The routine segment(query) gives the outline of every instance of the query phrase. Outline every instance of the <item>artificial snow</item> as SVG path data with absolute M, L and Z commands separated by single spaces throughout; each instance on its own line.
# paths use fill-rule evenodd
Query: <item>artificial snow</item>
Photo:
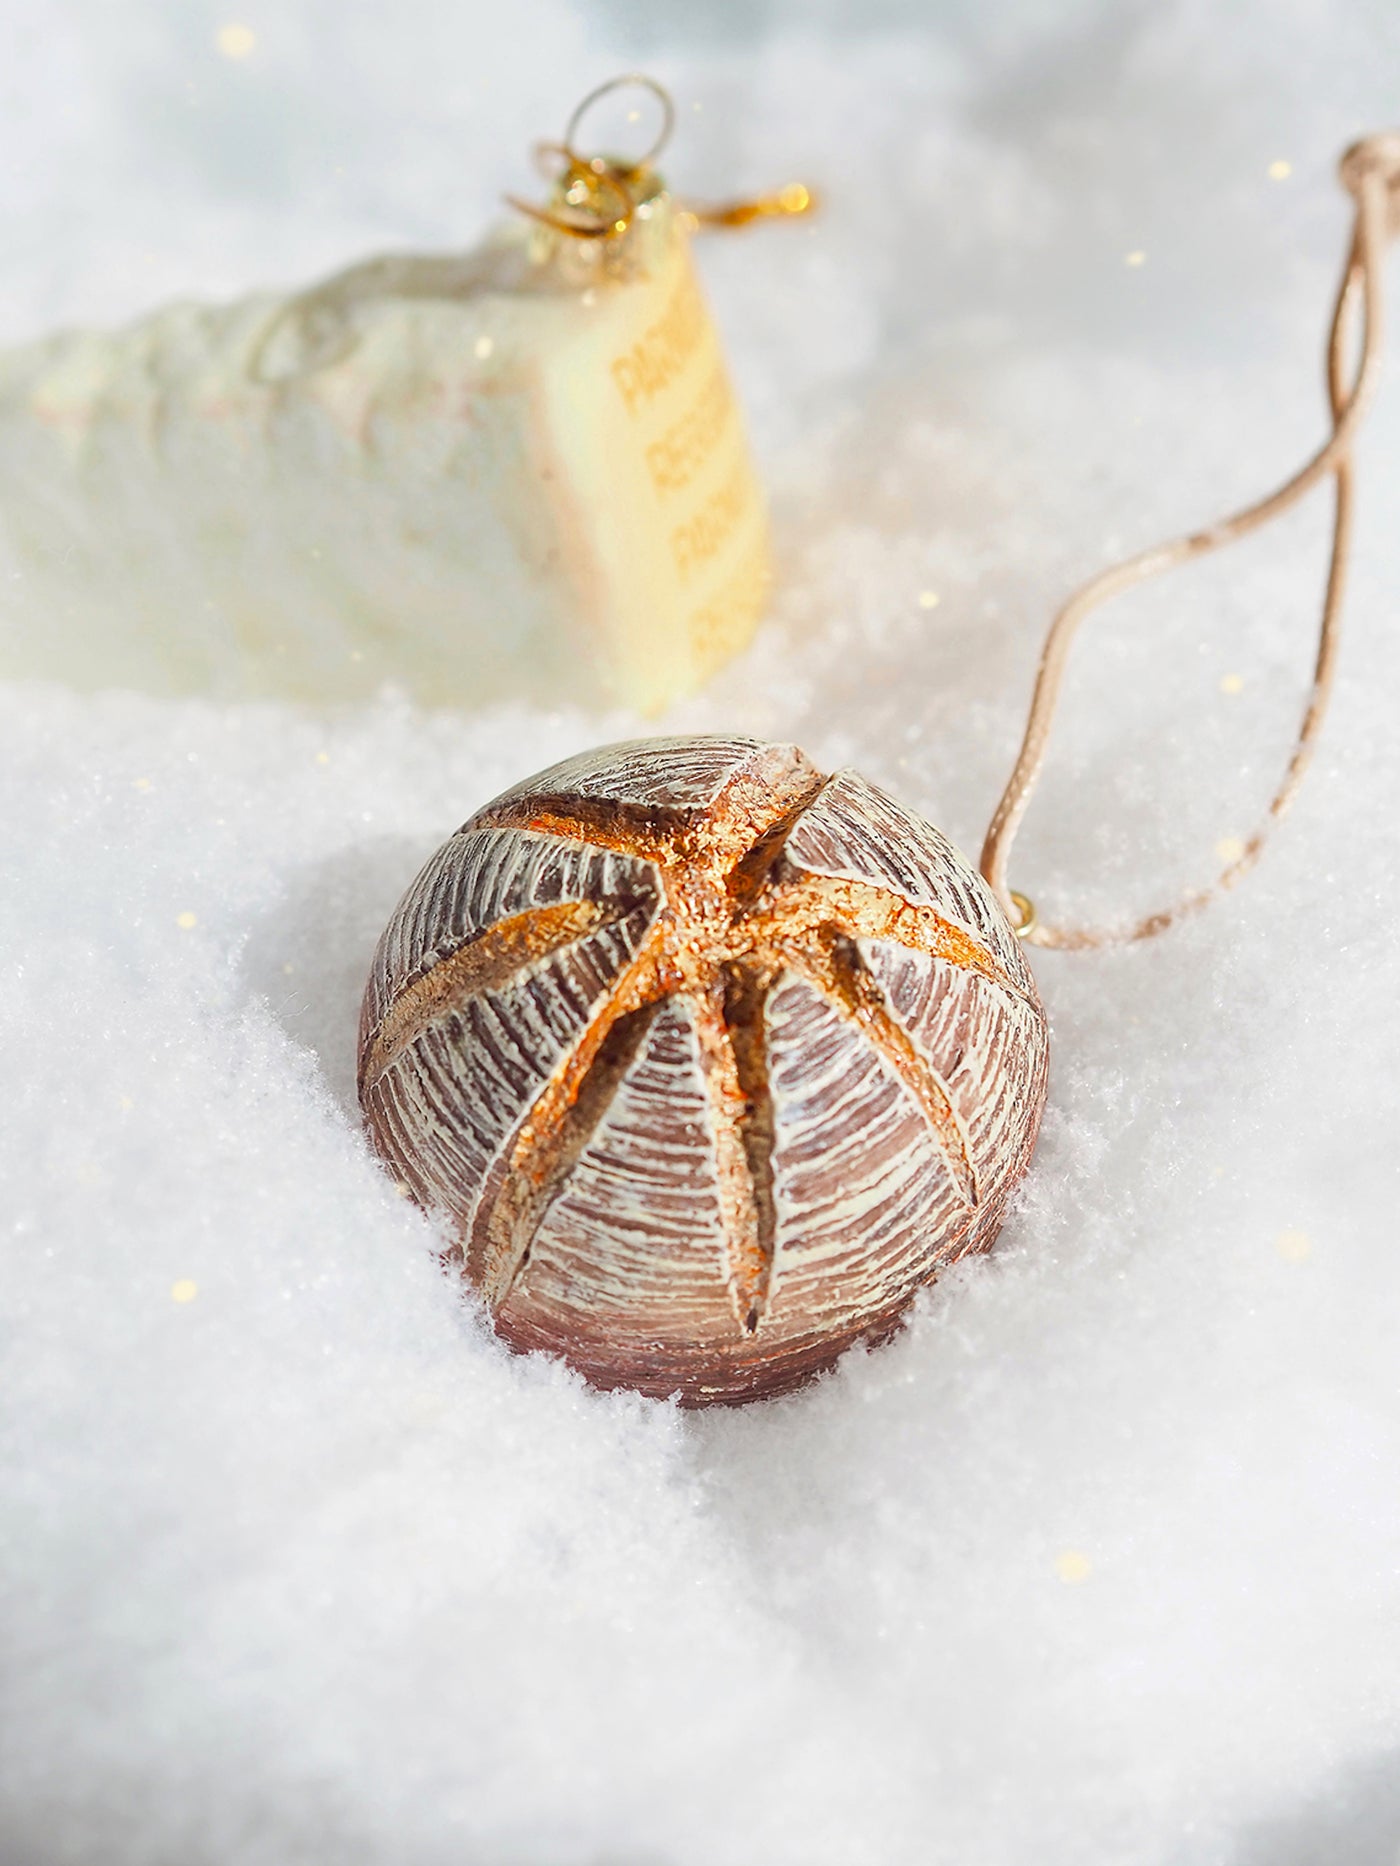
M 1314 771 L 1257 873 L 1206 916 L 1132 951 L 1033 958 L 1054 1029 L 1050 1104 L 1040 1151 L 999 1250 L 926 1295 L 901 1338 L 792 1400 L 709 1416 L 588 1390 L 560 1364 L 508 1355 L 435 1262 L 436 1235 L 373 1162 L 358 1126 L 351 1073 L 358 994 L 377 932 L 423 857 L 484 798 L 578 747 L 648 729 L 634 718 L 512 708 L 423 714 L 392 693 L 356 710 L 231 707 L 17 684 L 1 693 L 5 1297 L 0 1857 L 10 1866 L 867 1866 L 1388 1866 L 1400 1845 L 1400 1403 L 1396 1044 L 1400 347 L 1362 447 L 1356 563 L 1337 696 Z M 237 19 L 163 0 L 117 9 L 68 0 L 13 32 L 5 64 L 4 339 L 310 277 L 379 249 L 466 246 L 589 83 L 643 64 L 677 92 L 676 184 L 712 197 L 800 176 L 828 198 L 821 219 L 709 240 L 699 253 L 773 494 L 781 583 L 753 652 L 651 728 L 787 736 L 899 793 L 974 853 L 1017 741 L 1039 637 L 1057 599 L 1113 556 L 1253 498 L 1322 437 L 1321 334 L 1350 209 L 1333 176 L 1341 146 L 1396 115 L 1400 19 L 1390 4 L 771 8 L 401 2 L 391 10 L 255 5 Z M 1049 915 L 1139 913 L 1208 878 L 1260 817 L 1303 703 L 1325 553 L 1326 495 L 1304 517 L 1092 621 L 1013 877 Z

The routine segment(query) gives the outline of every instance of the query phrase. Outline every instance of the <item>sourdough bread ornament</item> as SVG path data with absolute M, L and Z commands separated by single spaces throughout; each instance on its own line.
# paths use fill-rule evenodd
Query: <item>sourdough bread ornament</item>
M 502 694 L 621 703 L 647 712 L 694 688 L 750 638 L 769 580 L 766 511 L 723 353 L 690 255 L 697 214 L 678 205 L 652 167 L 575 155 L 575 113 L 551 205 L 510 219 L 469 255 L 378 258 L 293 297 L 265 293 L 222 307 L 178 305 L 118 333 L 67 332 L 0 356 L 0 674 L 53 676 L 85 686 L 334 701 L 370 695 L 389 680 L 429 703 L 476 703 Z M 791 190 L 727 216 L 801 211 L 809 197 Z
M 419 1201 L 451 1215 L 468 1277 L 482 1289 L 500 1332 L 517 1346 L 560 1349 L 596 1383 L 701 1402 L 783 1391 L 827 1364 L 851 1341 L 889 1329 L 920 1284 L 996 1235 L 1007 1195 L 1029 1160 L 1045 1094 L 1045 1018 L 1016 938 L 986 884 L 940 834 L 850 771 L 825 779 L 795 747 L 718 737 L 633 742 L 576 758 L 507 793 L 475 815 L 420 873 L 383 935 L 365 1000 L 360 1051 L 361 1100 L 382 1155 Z
M 644 740 L 581 755 L 505 793 L 468 820 L 413 881 L 378 946 L 364 1002 L 359 1047 L 360 1098 L 374 1143 L 407 1192 L 451 1223 L 455 1255 L 509 1343 L 560 1353 L 593 1383 L 701 1404 L 781 1393 L 829 1365 L 853 1342 L 887 1335 L 917 1290 L 958 1259 L 991 1245 L 1035 1144 L 1046 1088 L 1047 1025 L 1023 946 L 1085 946 L 1154 935 L 1210 892 L 1122 929 L 1047 927 L 1006 883 L 1007 857 L 1039 772 L 1070 641 L 1086 614 L 1109 594 L 1257 528 L 1330 475 L 1338 502 L 1315 685 L 1271 818 L 1285 810 L 1307 760 L 1330 688 L 1350 523 L 1352 443 L 1376 384 L 1380 323 L 1379 254 L 1400 223 L 1400 137 L 1375 137 L 1349 151 L 1342 168 L 1358 209 L 1328 350 L 1333 434 L 1309 463 L 1274 494 L 1228 519 L 1106 571 L 1065 604 L 1049 631 L 1021 753 L 988 832 L 979 874 L 936 829 L 851 771 L 824 777 L 794 746 L 723 737 Z M 1229 886 L 1259 852 L 1262 830 L 1217 885 Z M 1359 359 L 1348 376 L 1350 321 L 1360 309 Z

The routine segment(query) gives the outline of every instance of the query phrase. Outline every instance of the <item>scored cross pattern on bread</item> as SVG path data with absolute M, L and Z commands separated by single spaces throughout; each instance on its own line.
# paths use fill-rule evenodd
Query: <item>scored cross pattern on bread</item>
M 922 1282 L 996 1234 L 1007 1193 L 1030 1156 L 1045 1083 L 1044 1017 L 1017 942 L 986 887 L 943 838 L 851 772 L 825 778 L 794 747 L 720 738 L 640 742 L 575 758 L 486 806 L 423 869 L 384 935 L 366 996 L 360 1060 L 361 1099 L 380 1151 L 419 1201 L 453 1219 L 464 1266 L 508 1340 L 562 1352 L 595 1381 L 702 1401 L 779 1390 L 804 1378 L 854 1339 L 889 1327 Z

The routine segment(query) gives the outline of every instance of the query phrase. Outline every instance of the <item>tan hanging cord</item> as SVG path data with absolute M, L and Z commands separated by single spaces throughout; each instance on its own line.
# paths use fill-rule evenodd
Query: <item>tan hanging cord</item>
M 1333 427 L 1329 440 L 1300 471 L 1269 496 L 1213 526 L 1147 550 L 1099 574 L 1078 590 L 1058 612 L 1046 637 L 1023 741 L 1013 772 L 992 819 L 982 850 L 981 870 L 1022 937 L 1031 945 L 1078 950 L 1154 937 L 1231 886 L 1256 862 L 1270 828 L 1287 810 L 1307 769 L 1331 692 L 1352 529 L 1352 457 L 1357 432 L 1376 389 L 1382 344 L 1382 264 L 1387 240 L 1400 234 L 1400 131 L 1369 136 L 1347 151 L 1340 164 L 1341 180 L 1356 202 L 1354 228 L 1330 329 L 1327 354 L 1328 389 Z M 1288 511 L 1328 474 L 1335 480 L 1335 505 L 1330 562 L 1312 687 L 1290 761 L 1262 824 L 1215 883 L 1125 929 L 1051 926 L 1040 923 L 1029 900 L 1008 887 L 1007 868 L 1014 841 L 1039 779 L 1071 645 L 1085 617 L 1107 600 L 1180 564 L 1222 548 Z M 1360 355 L 1348 390 L 1345 351 L 1359 296 L 1361 321 Z
M 657 185 L 652 165 L 670 139 L 675 123 L 675 104 L 668 91 L 659 82 L 643 74 L 625 73 L 597 87 L 580 102 L 569 119 L 562 141 L 538 143 L 535 154 L 542 165 L 560 164 L 552 176 L 554 186 L 551 204 L 542 207 L 507 194 L 506 202 L 518 211 L 570 237 L 582 240 L 616 239 L 626 234 L 648 189 Z M 630 163 L 602 156 L 585 157 L 574 146 L 585 116 L 599 102 L 616 91 L 631 87 L 647 90 L 659 102 L 662 113 L 661 126 L 645 154 Z M 717 204 L 681 203 L 680 216 L 691 225 L 736 229 L 759 220 L 802 216 L 817 209 L 816 196 L 803 183 L 792 183 L 763 196 Z

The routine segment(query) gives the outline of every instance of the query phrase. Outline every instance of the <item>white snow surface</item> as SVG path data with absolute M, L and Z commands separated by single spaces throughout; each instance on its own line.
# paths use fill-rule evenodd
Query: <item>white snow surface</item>
M 375 1166 L 356 1119 L 351 1072 L 358 994 L 377 932 L 422 858 L 488 795 L 579 747 L 643 730 L 735 729 L 797 740 L 826 765 L 854 763 L 975 850 L 1017 740 L 1040 634 L 1057 598 L 1109 558 L 1262 492 L 1322 437 L 1321 333 L 1349 218 L 1334 159 L 1349 139 L 1400 114 L 1400 17 L 1390 0 L 795 6 L 255 0 L 223 12 L 201 0 L 7 2 L 1 183 L 4 338 L 309 276 L 381 248 L 466 245 L 588 84 L 633 64 L 658 72 L 680 100 L 674 179 L 710 196 L 802 176 L 829 197 L 820 220 L 708 240 L 702 259 L 774 497 L 782 584 L 757 647 L 699 698 L 656 722 L 512 709 L 423 715 L 397 696 L 335 715 L 17 686 L 0 693 L 4 1296 L 0 1859 L 17 1866 L 1139 1866 L 1393 1866 L 1400 1847 L 1400 1261 L 1397 1247 L 1400 354 L 1363 442 L 1356 566 L 1337 698 L 1314 773 L 1254 878 L 1169 938 L 1109 955 L 1034 956 L 1055 1044 L 1043 1143 L 999 1250 L 927 1294 L 899 1341 L 788 1401 L 704 1416 L 586 1389 L 560 1364 L 509 1355 L 435 1264 L 436 1235 Z M 1214 871 L 1216 842 L 1251 830 L 1287 753 L 1307 678 L 1327 533 L 1325 494 L 1301 519 L 1092 623 L 1014 878 L 1051 914 L 1144 910 Z M 236 19 L 257 42 L 235 60 L 215 40 Z

